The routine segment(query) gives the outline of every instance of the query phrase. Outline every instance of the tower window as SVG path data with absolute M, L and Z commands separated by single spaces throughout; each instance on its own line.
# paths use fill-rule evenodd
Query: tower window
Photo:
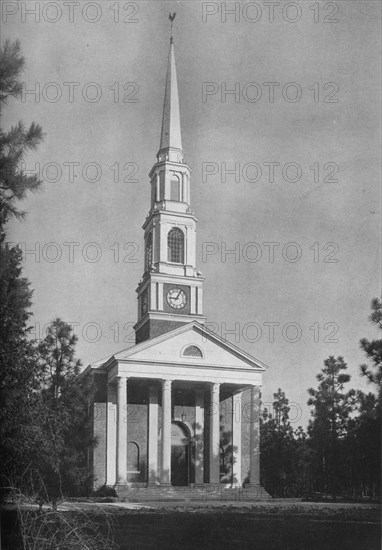
M 180 183 L 179 178 L 175 175 L 171 178 L 170 185 L 170 200 L 173 201 L 180 201 Z
M 182 231 L 178 228 L 174 228 L 169 231 L 168 236 L 168 261 L 176 263 L 184 263 L 184 235 Z
M 146 271 L 149 270 L 150 267 L 152 263 L 152 232 L 151 232 L 147 235 L 146 242 L 146 266 L 145 264 Z

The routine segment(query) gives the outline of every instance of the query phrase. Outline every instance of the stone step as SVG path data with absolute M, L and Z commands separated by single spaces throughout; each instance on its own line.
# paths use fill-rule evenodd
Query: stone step
M 249 486 L 244 488 L 236 487 L 219 487 L 207 485 L 203 487 L 177 487 L 173 486 L 169 487 L 158 486 L 150 487 L 142 487 L 120 486 L 116 488 L 118 497 L 123 498 L 129 502 L 170 501 L 206 501 L 210 500 L 219 501 L 245 501 L 270 500 L 271 498 L 262 486 Z

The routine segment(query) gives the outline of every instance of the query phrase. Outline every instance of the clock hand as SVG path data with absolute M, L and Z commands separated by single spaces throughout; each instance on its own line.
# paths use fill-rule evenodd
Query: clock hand
M 175 300 L 179 300 L 178 299 L 182 291 L 180 289 L 175 299 Z

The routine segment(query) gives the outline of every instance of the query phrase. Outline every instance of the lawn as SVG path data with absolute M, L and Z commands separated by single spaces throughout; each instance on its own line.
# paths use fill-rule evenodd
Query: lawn
M 60 507 L 63 514 L 74 514 L 85 511 L 103 528 L 105 510 L 113 525 L 114 538 L 119 550 L 291 550 L 380 550 L 380 509 L 379 505 L 353 504 L 303 503 L 296 501 L 280 501 L 254 503 L 203 503 L 187 502 L 178 503 L 170 502 L 152 503 L 148 506 L 143 507 L 126 503 L 103 504 L 85 503 L 65 503 Z M 20 548 L 13 539 L 12 546 L 3 545 L 4 550 L 16 550 Z

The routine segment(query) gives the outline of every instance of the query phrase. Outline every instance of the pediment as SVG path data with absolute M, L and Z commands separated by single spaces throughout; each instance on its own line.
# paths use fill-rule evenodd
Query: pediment
M 261 372 L 266 370 L 266 365 L 210 331 L 197 322 L 192 322 L 179 328 L 115 354 L 114 358 L 119 362 L 143 362 L 167 364 L 192 365 L 223 368 L 254 369 Z

